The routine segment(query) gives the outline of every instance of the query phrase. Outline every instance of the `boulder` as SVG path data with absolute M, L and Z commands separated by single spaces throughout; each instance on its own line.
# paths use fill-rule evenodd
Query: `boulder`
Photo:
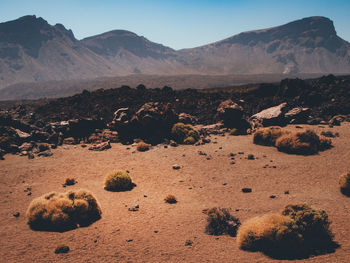
M 226 126 L 231 128 L 234 127 L 238 127 L 241 125 L 241 121 L 243 116 L 243 108 L 236 103 L 235 103 L 230 99 L 227 100 L 222 102 L 221 102 L 218 108 L 217 109 L 217 114 L 219 119 L 222 120 L 225 125 Z
M 220 134 L 224 134 L 227 130 L 224 125 L 224 124 L 219 122 L 219 123 L 208 125 L 198 125 L 194 126 L 195 129 L 199 131 L 200 134 L 206 136 L 210 134 L 215 134 L 213 135 Z
M 285 116 L 287 122 L 293 124 L 297 124 L 306 123 L 308 119 L 308 117 L 310 113 L 310 108 L 296 107 L 287 112 L 284 116 Z
M 111 148 L 111 146 L 109 142 L 103 142 L 98 144 L 97 144 L 90 147 L 87 149 L 94 151 L 103 151 Z
M 250 120 L 252 123 L 253 128 L 256 127 L 260 126 L 260 124 L 265 127 L 268 126 L 284 126 L 286 123 L 284 114 L 286 110 L 287 103 L 282 103 L 280 105 L 268 108 L 250 117 Z

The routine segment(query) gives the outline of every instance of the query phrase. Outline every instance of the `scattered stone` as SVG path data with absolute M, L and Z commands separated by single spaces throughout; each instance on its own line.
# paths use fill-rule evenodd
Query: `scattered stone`
M 178 170 L 182 167 L 178 165 L 174 165 L 171 167 L 175 170 Z
M 252 192 L 252 188 L 243 188 L 241 189 L 243 193 L 251 193 Z
M 132 242 L 134 240 L 132 239 L 129 239 L 125 241 L 129 242 Z
M 109 142 L 102 142 L 102 143 L 95 145 L 92 146 L 88 148 L 89 150 L 96 151 L 103 151 L 111 148 L 111 146 Z
M 38 153 L 38 156 L 47 157 L 51 156 L 54 154 L 49 150 L 48 150 Z
M 21 213 L 17 212 L 12 215 L 17 218 L 18 216 L 19 218 L 20 214 Z
M 34 159 L 34 154 L 32 152 L 28 152 L 27 155 L 28 159 Z
M 230 163 L 231 165 L 235 164 L 235 161 L 231 161 Z
M 288 195 L 289 193 L 288 189 L 287 191 L 284 192 L 284 194 Z
M 137 204 L 132 207 L 127 209 L 130 211 L 138 211 L 139 209 L 139 205 Z
M 221 184 L 224 186 L 225 186 L 228 184 L 226 183 Z
M 248 154 L 247 159 L 250 160 L 254 160 L 255 158 L 256 157 L 252 154 Z
M 276 195 L 270 195 L 270 197 L 268 198 L 275 199 L 276 197 Z
M 69 246 L 65 245 L 61 245 L 57 246 L 54 252 L 56 254 L 68 253 L 70 250 Z
M 178 146 L 177 142 L 173 141 L 175 140 L 170 140 L 170 146 L 175 147 L 177 147 Z
M 243 155 L 245 153 L 243 152 L 238 152 L 238 154 Z
M 159 231 L 158 230 L 154 230 L 154 233 L 158 233 Z
M 201 151 L 198 151 L 199 155 L 201 155 L 206 156 L 207 154 Z
M 185 243 L 185 246 L 192 246 L 193 245 L 193 241 L 189 240 L 188 239 Z
M 88 146 L 85 144 L 81 144 L 82 149 L 83 148 L 86 148 Z

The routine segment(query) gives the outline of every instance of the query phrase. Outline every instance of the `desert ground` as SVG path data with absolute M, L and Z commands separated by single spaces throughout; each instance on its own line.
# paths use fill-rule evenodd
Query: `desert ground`
M 20 156 L 7 154 L 4 161 L 0 161 L 0 257 L 2 262 L 268 262 L 283 262 L 267 256 L 260 252 L 248 252 L 239 249 L 235 238 L 227 235 L 219 236 L 208 235 L 204 232 L 207 216 L 202 210 L 216 206 L 226 208 L 242 222 L 252 217 L 271 212 L 280 212 L 288 203 L 308 203 L 315 207 L 325 209 L 332 221 L 331 228 L 335 236 L 335 240 L 340 246 L 335 252 L 294 261 L 309 262 L 349 262 L 350 254 L 350 199 L 339 192 L 338 177 L 344 172 L 350 170 L 350 122 L 337 127 L 301 125 L 303 129 L 310 128 L 319 132 L 326 130 L 338 132 L 340 136 L 332 139 L 334 147 L 316 155 L 308 156 L 293 155 L 279 152 L 276 148 L 252 144 L 252 135 L 232 136 L 211 135 L 211 143 L 199 146 L 182 145 L 175 147 L 154 146 L 148 152 L 138 152 L 133 146 L 113 143 L 111 149 L 101 152 L 92 152 L 78 145 L 61 146 L 54 150 L 52 157 L 37 157 L 31 160 Z M 82 188 L 92 192 L 100 203 L 102 210 L 102 218 L 89 226 L 63 232 L 34 231 L 27 225 L 26 210 L 33 199 L 51 191 L 64 192 L 68 190 Z M 131 191 L 119 192 L 109 192 L 104 189 L 104 179 L 107 173 L 117 169 L 128 170 L 136 186 Z M 71 250 L 66 254 L 55 254 L 54 250 L 58 244 L 67 244 Z M 167 194 L 174 194 L 179 201 L 175 204 L 168 204 L 163 201 Z M 74 177 L 79 182 L 73 186 L 61 187 L 67 177 Z M 244 193 L 240 190 L 245 187 L 253 188 L 251 193 Z M 247 160 L 247 154 L 254 154 L 256 160 Z M 128 211 L 135 205 L 139 205 L 139 211 Z M 179 170 L 172 169 L 174 164 L 181 166 Z M 192 241 L 192 246 L 184 245 L 188 240 Z M 290 125 L 289 129 L 295 130 L 296 126 Z M 230 153 L 236 154 L 233 161 Z M 200 156 L 199 151 L 208 154 Z M 13 215 L 19 211 L 19 218 Z

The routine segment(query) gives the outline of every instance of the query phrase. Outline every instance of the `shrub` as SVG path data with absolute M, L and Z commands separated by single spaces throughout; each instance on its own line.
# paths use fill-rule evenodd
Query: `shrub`
M 58 245 L 55 250 L 55 253 L 58 254 L 64 253 L 68 253 L 70 249 L 69 246 L 62 244 L 60 245 Z
M 288 133 L 283 135 L 276 140 L 276 146 L 278 150 L 283 152 L 290 153 L 306 155 L 314 154 L 321 150 L 323 150 L 331 147 L 331 140 L 326 138 L 322 136 L 317 135 L 314 131 L 306 130 L 307 131 Z
M 165 197 L 164 201 L 165 199 L 165 203 L 166 202 L 170 204 L 174 204 L 177 203 L 177 200 L 175 196 L 171 194 L 169 194 Z
M 33 200 L 30 204 L 26 214 L 27 215 L 28 223 L 32 229 L 39 230 L 43 230 L 62 231 L 72 229 L 78 226 L 86 226 L 99 219 L 102 213 L 101 209 L 95 197 L 89 192 L 85 190 L 79 190 L 77 191 L 70 191 L 63 193 L 52 192 L 44 195 Z
M 191 125 L 190 124 L 176 123 L 173 127 L 171 132 L 172 134 L 172 136 L 177 143 L 184 144 L 193 144 L 198 141 L 200 137 L 198 131 L 194 129 L 195 128 Z
M 105 188 L 106 190 L 115 191 L 122 191 L 131 190 L 133 186 L 132 180 L 129 174 L 125 171 L 118 170 L 108 174 L 105 179 Z
M 256 251 L 261 251 L 273 256 L 290 258 L 292 257 L 296 258 L 329 251 L 335 248 L 333 240 L 333 236 L 330 230 L 330 222 L 327 213 L 323 210 L 319 209 L 315 209 L 306 204 L 293 204 L 285 207 L 281 214 L 269 214 L 259 217 L 253 218 L 247 221 L 239 228 L 237 236 L 237 243 L 241 249 Z
M 142 141 L 138 142 L 137 146 L 137 150 L 142 152 L 147 151 L 150 149 L 151 145 L 146 143 Z
M 272 248 L 280 250 L 281 252 L 290 248 L 295 247 L 302 242 L 302 236 L 298 232 L 294 231 L 293 225 L 293 221 L 289 217 L 278 214 L 269 214 L 262 216 L 253 218 L 249 220 L 242 224 L 238 231 L 237 238 L 237 242 L 240 248 L 245 250 L 258 251 L 266 251 Z
M 231 215 L 227 209 L 214 207 L 214 208 L 209 209 L 207 212 L 208 217 L 207 220 L 207 225 L 205 231 L 207 233 L 211 235 L 218 235 L 227 234 L 231 236 L 236 236 L 237 230 L 240 225 L 240 223 L 239 219 Z
M 350 172 L 345 172 L 339 177 L 339 181 L 340 189 L 342 193 L 348 196 L 350 196 Z
M 284 134 L 289 132 L 285 130 L 278 126 L 273 126 L 265 128 L 260 128 L 254 132 L 253 139 L 254 144 L 256 144 L 268 146 L 275 146 L 275 143 L 278 138 Z

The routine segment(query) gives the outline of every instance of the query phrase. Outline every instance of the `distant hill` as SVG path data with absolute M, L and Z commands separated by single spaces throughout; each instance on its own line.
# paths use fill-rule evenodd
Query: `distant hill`
M 202 75 L 283 74 L 287 75 L 294 74 L 343 74 L 350 73 L 350 44 L 337 36 L 332 20 L 324 17 L 309 17 L 277 27 L 254 31 L 245 32 L 218 42 L 200 47 L 175 51 L 170 48 L 150 41 L 129 31 L 116 30 L 79 40 L 75 38 L 73 32 L 60 24 L 50 25 L 43 19 L 35 16 L 25 16 L 16 20 L 0 24 L 0 90 L 10 85 L 20 83 L 40 83 L 48 81 L 94 79 L 98 77 L 109 77 L 124 76 L 132 74 L 153 75 Z M 40 93 L 34 92 L 35 96 L 53 96 L 44 89 L 40 89 Z M 12 93 L 7 89 L 6 94 Z

